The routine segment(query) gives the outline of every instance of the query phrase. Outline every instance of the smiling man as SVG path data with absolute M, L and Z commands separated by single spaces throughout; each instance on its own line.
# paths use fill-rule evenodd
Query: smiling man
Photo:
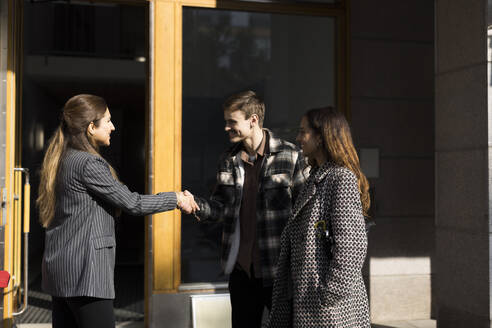
M 280 236 L 291 213 L 293 204 L 306 178 L 304 161 L 298 149 L 292 144 L 277 137 L 269 130 L 263 128 L 265 105 L 253 91 L 246 91 L 230 97 L 223 105 L 225 128 L 233 145 L 221 157 L 218 168 L 215 190 L 209 199 L 195 198 L 201 210 L 195 214 L 201 221 L 220 220 L 224 223 L 222 243 L 222 263 L 225 274 L 229 274 L 229 287 L 232 309 L 232 327 L 260 328 L 264 307 L 271 308 L 271 297 L 273 280 L 280 247 Z

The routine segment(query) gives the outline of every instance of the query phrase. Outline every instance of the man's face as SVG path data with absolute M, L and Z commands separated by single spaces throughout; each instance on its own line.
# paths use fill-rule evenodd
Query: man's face
M 252 118 L 253 116 L 248 119 L 245 118 L 245 113 L 239 110 L 233 111 L 228 111 L 224 111 L 225 129 L 229 136 L 230 141 L 233 143 L 241 142 L 252 135 L 253 128 Z

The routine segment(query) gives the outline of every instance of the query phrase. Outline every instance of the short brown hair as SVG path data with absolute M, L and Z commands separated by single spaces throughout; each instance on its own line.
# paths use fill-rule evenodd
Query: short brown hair
M 264 102 L 260 99 L 254 91 L 248 90 L 231 96 L 224 102 L 223 107 L 223 111 L 234 111 L 241 110 L 245 115 L 246 119 L 250 118 L 253 114 L 257 115 L 259 119 L 259 126 L 263 128 L 263 124 L 265 112 L 265 106 Z

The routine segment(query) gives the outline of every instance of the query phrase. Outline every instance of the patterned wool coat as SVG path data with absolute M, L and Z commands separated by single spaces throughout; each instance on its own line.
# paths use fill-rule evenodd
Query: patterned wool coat
M 273 301 L 268 328 L 284 328 L 288 327 L 303 328 L 312 327 L 349 328 L 370 327 L 369 311 L 367 295 L 362 275 L 362 268 L 367 248 L 367 238 L 356 176 L 349 170 L 329 162 L 312 172 L 293 209 L 293 215 L 289 220 L 281 238 L 281 250 L 273 292 Z

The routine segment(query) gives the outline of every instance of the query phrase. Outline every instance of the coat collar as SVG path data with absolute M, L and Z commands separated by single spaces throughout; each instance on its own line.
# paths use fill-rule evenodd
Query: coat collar
M 295 217 L 299 214 L 302 209 L 316 193 L 317 187 L 324 179 L 328 174 L 331 168 L 335 167 L 336 165 L 334 162 L 328 161 L 320 167 L 314 168 L 311 170 L 310 175 L 305 185 L 294 206 L 293 211 L 293 217 Z
M 315 183 L 318 184 L 322 181 L 323 181 L 326 176 L 329 172 L 331 168 L 333 168 L 337 166 L 334 162 L 330 161 L 325 162 L 321 167 L 317 167 L 312 169 L 310 174 Z
M 301 210 L 309 201 L 316 193 L 316 183 L 313 183 L 312 179 L 308 179 L 305 186 L 302 190 L 297 199 L 294 206 L 292 216 L 294 218 L 299 214 Z

